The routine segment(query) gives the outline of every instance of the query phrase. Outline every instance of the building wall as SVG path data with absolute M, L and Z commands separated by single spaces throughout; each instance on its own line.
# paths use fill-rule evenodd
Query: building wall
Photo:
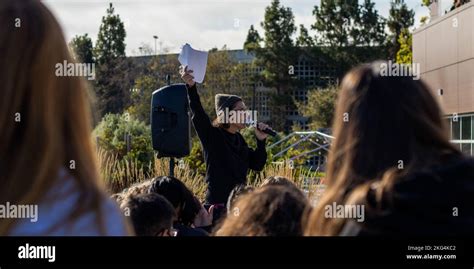
M 415 30 L 413 36 L 413 62 L 420 65 L 422 79 L 430 86 L 433 92 L 446 114 L 461 114 L 474 112 L 474 3 L 471 2 L 434 20 L 427 25 Z M 439 94 L 439 89 L 443 89 L 443 95 Z
M 430 87 L 445 113 L 450 133 L 450 139 L 464 154 L 473 155 L 474 151 L 474 26 L 474 1 L 432 20 L 429 24 L 414 31 L 413 38 L 413 62 L 420 65 L 421 77 Z M 443 95 L 438 91 L 443 89 Z

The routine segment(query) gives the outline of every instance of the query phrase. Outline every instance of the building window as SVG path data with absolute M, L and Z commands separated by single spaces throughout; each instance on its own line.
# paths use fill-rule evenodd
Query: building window
M 464 154 L 469 155 L 471 155 L 471 145 L 473 144 L 469 143 L 461 143 L 461 150 Z
M 450 129 L 451 137 L 450 137 L 453 144 L 461 150 L 465 154 L 469 155 L 473 155 L 474 145 L 474 115 L 461 115 L 463 116 L 458 116 L 457 121 L 454 121 L 452 116 L 448 118 L 448 128 Z
M 472 139 L 471 134 L 472 129 L 471 126 L 471 117 L 462 117 L 461 120 L 461 140 L 470 140 Z

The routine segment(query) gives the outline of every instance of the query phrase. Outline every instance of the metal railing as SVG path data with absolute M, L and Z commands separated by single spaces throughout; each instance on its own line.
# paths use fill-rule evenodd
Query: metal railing
M 269 146 L 268 149 L 271 149 L 283 143 L 296 136 L 300 138 L 297 141 L 283 149 L 273 156 L 273 159 L 277 158 L 281 156 L 291 149 L 297 146 L 302 143 L 307 141 L 316 146 L 316 148 L 310 150 L 302 153 L 295 156 L 290 159 L 291 160 L 297 159 L 308 155 L 318 151 L 323 150 L 328 151 L 330 145 L 334 137 L 330 135 L 317 131 L 298 131 L 289 134 L 278 141 Z M 319 139 L 321 139 L 323 143 L 319 143 Z M 318 138 L 315 142 L 313 138 Z

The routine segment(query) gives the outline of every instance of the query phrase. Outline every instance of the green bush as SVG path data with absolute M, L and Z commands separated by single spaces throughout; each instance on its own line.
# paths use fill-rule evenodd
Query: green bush
M 95 129 L 93 134 L 97 141 L 99 147 L 112 154 L 116 155 L 119 160 L 125 159 L 123 160 L 138 161 L 138 165 L 149 166 L 153 161 L 153 151 L 151 141 L 151 131 L 150 126 L 138 120 L 126 113 L 123 114 L 109 114 L 105 115 Z M 127 149 L 126 135 L 130 136 L 130 147 L 128 151 Z
M 206 168 L 201 144 L 197 136 L 192 137 L 192 147 L 191 152 L 189 155 L 184 158 L 184 160 L 188 165 L 191 170 L 198 174 L 202 176 L 204 176 L 206 172 Z

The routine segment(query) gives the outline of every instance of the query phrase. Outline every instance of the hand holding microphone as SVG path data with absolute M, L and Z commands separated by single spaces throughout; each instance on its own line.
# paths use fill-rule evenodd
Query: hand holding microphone
M 269 136 L 267 135 L 276 136 L 277 133 L 269 127 L 270 126 L 264 123 L 259 122 L 256 124 L 255 133 L 256 135 L 258 140 L 263 140 Z M 255 127 L 255 121 L 252 121 L 248 122 L 248 125 L 254 125 Z

